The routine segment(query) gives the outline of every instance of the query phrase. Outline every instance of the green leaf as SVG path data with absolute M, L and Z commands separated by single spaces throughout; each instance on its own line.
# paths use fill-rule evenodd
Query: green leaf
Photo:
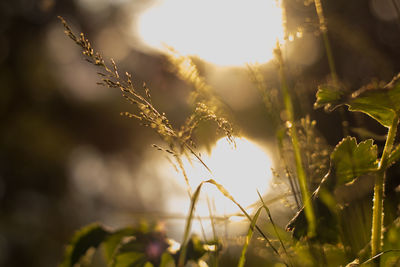
M 145 267 L 154 267 L 154 265 L 150 262 L 146 262 L 144 266 Z
M 119 243 L 115 246 L 116 240 L 109 244 L 109 249 L 113 251 L 109 260 L 108 265 L 114 267 L 137 266 L 143 266 L 146 262 L 150 262 L 156 266 L 158 266 L 161 261 L 161 257 L 168 247 L 164 234 L 161 232 L 154 231 L 142 232 L 147 230 L 138 228 L 133 229 L 125 228 L 115 238 L 119 237 Z M 132 233 L 135 235 L 128 235 Z M 124 236 L 123 234 L 129 234 Z
M 115 253 L 119 254 L 132 251 L 143 253 L 144 253 L 149 242 L 149 240 L 143 240 L 145 239 L 138 235 L 130 237 L 127 237 L 121 240 L 121 242 L 116 249 L 118 250 Z
M 123 239 L 129 237 L 134 236 L 137 231 L 133 228 L 129 227 L 127 228 L 121 229 L 110 235 L 109 235 L 103 243 L 103 246 L 106 260 L 109 264 L 111 262 L 114 254 L 115 254 L 116 250 L 121 243 Z
M 346 137 L 337 145 L 331 155 L 331 171 L 325 176 L 320 185 L 313 195 L 312 201 L 317 217 L 317 238 L 319 242 L 334 243 L 338 242 L 338 227 L 336 201 L 334 193 L 336 188 L 339 186 L 354 182 L 360 176 L 376 170 L 378 166 L 377 153 L 377 146 L 373 144 L 373 140 L 371 139 L 358 143 L 354 137 Z M 293 232 L 293 236 L 297 239 L 306 238 L 308 225 L 304 212 L 302 208 L 289 223 L 286 228 Z
M 195 234 L 193 234 L 188 241 L 186 247 L 181 247 L 177 254 L 176 253 L 176 257 L 178 260 L 178 267 L 181 260 L 181 264 L 184 265 L 189 261 L 197 262 L 207 253 L 211 253 L 216 252 L 221 248 L 221 244 L 216 241 L 205 242 L 201 240 L 199 236 Z
M 339 106 L 344 104 L 348 106 L 350 111 L 356 111 L 365 113 L 376 120 L 385 127 L 390 127 L 393 121 L 398 115 L 400 112 L 400 74 L 395 76 L 391 82 L 385 85 L 373 83 L 363 87 L 350 95 L 346 95 L 345 92 L 328 85 L 319 86 L 316 96 L 317 99 L 314 105 L 317 108 L 324 106 L 326 110 L 330 111 Z
M 197 261 L 198 260 L 207 252 L 205 248 L 204 247 L 205 243 L 204 242 L 200 240 L 199 236 L 195 235 L 192 235 L 191 238 L 188 243 L 187 250 L 186 261 L 191 260 Z
M 338 89 L 333 86 L 328 84 L 326 84 L 318 86 L 318 90 L 316 95 L 316 99 L 317 99 L 314 105 L 315 108 L 324 107 L 326 111 L 331 111 L 339 105 L 343 104 L 342 103 L 341 101 L 344 94 L 344 92 Z
M 115 258 L 114 261 L 113 267 L 141 267 L 145 266 L 146 262 L 147 262 L 145 254 L 143 253 L 131 251 L 132 252 L 126 252 L 118 254 Z
M 376 85 L 371 85 L 364 87 L 352 94 L 351 98 L 349 100 L 348 105 L 350 111 L 359 111 L 365 113 L 373 118 L 386 127 L 390 127 L 393 121 L 399 112 L 400 110 L 400 87 L 399 76 L 396 76 L 389 84 L 383 87 Z
M 82 256 L 84 256 L 88 250 L 88 249 L 92 248 L 96 248 L 110 235 L 109 231 L 99 224 L 95 223 L 87 226 L 76 232 L 66 250 L 63 262 L 60 265 L 60 267 L 70 267 L 74 266 L 74 264 L 78 263 Z
M 167 252 L 163 253 L 163 254 L 161 258 L 161 262 L 159 267 L 176 267 L 174 257 L 173 259 L 172 255 Z
M 373 144 L 373 140 L 369 139 L 358 144 L 354 137 L 346 137 L 337 145 L 331 155 L 331 165 L 332 165 L 336 175 L 335 180 L 335 184 L 336 186 L 352 182 L 359 176 L 372 171 L 376 170 L 378 162 L 377 157 L 377 146 Z

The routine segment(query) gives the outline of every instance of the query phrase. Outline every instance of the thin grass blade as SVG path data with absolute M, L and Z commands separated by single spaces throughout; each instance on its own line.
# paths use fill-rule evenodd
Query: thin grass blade
M 199 185 L 196 189 L 191 199 L 191 203 L 188 217 L 187 218 L 185 229 L 184 236 L 180 253 L 178 261 L 178 267 L 183 267 L 185 262 L 187 247 L 188 240 L 191 228 L 196 203 L 198 199 L 202 186 L 205 183 L 203 182 L 199 184 Z
M 209 183 L 215 185 L 220 192 L 226 197 L 231 200 L 234 204 L 236 204 L 243 213 L 249 220 L 250 221 L 252 221 L 252 218 L 250 216 L 242 206 L 235 200 L 223 186 L 212 179 L 205 181 L 205 183 Z M 255 225 L 255 227 L 257 230 L 267 242 L 274 252 L 278 257 L 282 257 L 281 256 L 279 252 L 273 245 L 269 239 L 257 225 Z
M 257 193 L 263 206 L 262 206 L 265 210 L 272 225 L 275 233 L 278 239 L 279 240 L 283 250 L 288 258 L 288 259 L 290 263 L 290 257 L 283 242 L 282 238 L 281 238 L 274 222 L 272 218 L 271 212 L 270 211 L 263 199 L 261 195 L 257 189 Z M 291 263 L 290 265 L 292 265 Z
M 238 267 L 243 267 L 245 263 L 246 259 L 245 257 L 251 238 L 252 238 L 255 226 L 263 207 L 259 207 L 256 213 L 251 221 L 251 222 L 245 241 L 245 243 L 242 250 L 240 259 L 239 260 Z

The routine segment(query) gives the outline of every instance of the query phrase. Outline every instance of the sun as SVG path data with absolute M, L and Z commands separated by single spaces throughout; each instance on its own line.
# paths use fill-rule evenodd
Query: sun
M 224 137 L 216 142 L 216 144 L 210 155 L 205 157 L 209 167 L 212 170 L 214 179 L 225 187 L 241 205 L 248 206 L 259 200 L 257 190 L 262 194 L 268 190 L 271 177 L 271 172 L 272 162 L 269 156 L 260 146 L 249 140 L 244 138 L 236 138 L 236 149 Z M 225 212 L 232 212 L 240 210 L 229 202 L 228 207 L 224 207 Z M 224 197 L 220 192 L 212 194 L 216 201 L 222 201 Z
M 283 34 L 281 10 L 275 0 L 161 0 L 149 8 L 141 14 L 136 25 L 138 34 L 145 44 L 156 49 L 163 50 L 167 46 L 172 47 L 183 55 L 193 55 L 220 66 L 237 66 L 249 63 L 264 63 L 272 59 L 277 39 L 282 39 Z
M 211 175 L 199 162 L 184 160 L 183 164 L 188 176 L 191 187 L 195 189 L 201 182 L 211 178 L 223 186 L 234 198 L 238 203 L 244 207 L 248 207 L 259 200 L 257 191 L 263 194 L 269 190 L 272 174 L 271 169 L 272 165 L 272 161 L 267 151 L 254 142 L 244 138 L 236 138 L 236 148 L 224 138 L 217 141 L 210 154 L 206 153 L 202 155 L 202 159 L 212 171 Z M 199 200 L 196 207 L 197 215 L 204 216 L 209 216 L 209 209 L 207 201 L 213 202 L 214 209 L 214 213 L 221 216 L 240 213 L 240 209 L 230 200 L 225 197 L 215 186 L 206 183 L 202 188 Z M 177 206 L 181 205 L 183 206 L 177 209 L 186 213 L 189 205 L 189 200 L 185 194 L 183 198 L 175 199 L 176 194 L 170 196 L 171 212 L 176 211 Z M 187 188 L 181 176 L 176 178 L 182 188 Z

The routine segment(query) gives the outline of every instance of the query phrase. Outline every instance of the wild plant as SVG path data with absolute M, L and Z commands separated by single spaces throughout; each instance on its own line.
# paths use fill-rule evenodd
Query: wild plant
M 138 111 L 136 113 L 126 112 L 120 114 L 138 120 L 143 126 L 152 128 L 164 141 L 168 147 L 164 148 L 157 145 L 153 145 L 156 149 L 172 154 L 184 177 L 188 187 L 188 192 L 192 202 L 188 216 L 182 246 L 177 253 L 168 252 L 164 235 L 154 229 L 126 228 L 115 231 L 106 228 L 99 224 L 90 225 L 77 232 L 67 249 L 65 259 L 61 266 L 72 266 L 80 261 L 90 248 L 96 248 L 102 243 L 106 248 L 106 260 L 110 266 L 119 266 L 128 262 L 135 264 L 168 266 L 176 261 L 176 266 L 182 266 L 189 260 L 197 260 L 208 251 L 203 248 L 204 244 L 194 236 L 189 238 L 191 226 L 195 211 L 195 207 L 202 185 L 208 183 L 216 186 L 222 194 L 236 204 L 246 217 L 252 222 L 251 216 L 246 211 L 228 192 L 224 187 L 213 180 L 208 180 L 201 183 L 193 193 L 181 157 L 189 154 L 193 156 L 211 173 L 211 171 L 196 150 L 192 136 L 194 131 L 201 121 L 208 120 L 214 121 L 234 146 L 233 127 L 225 118 L 217 115 L 223 103 L 211 91 L 208 86 L 200 76 L 195 66 L 189 58 L 173 55 L 171 52 L 170 59 L 176 69 L 179 76 L 192 84 L 195 89 L 191 97 L 196 103 L 196 107 L 193 113 L 179 129 L 174 129 L 164 113 L 159 112 L 153 104 L 149 89 L 143 83 L 143 94 L 136 89 L 132 81 L 132 76 L 127 72 L 121 77 L 115 62 L 111 59 L 111 66 L 107 65 L 101 55 L 93 49 L 91 44 L 82 32 L 78 38 L 63 18 L 59 17 L 64 26 L 66 35 L 72 39 L 81 48 L 86 61 L 102 69 L 98 74 L 101 79 L 99 85 L 120 89 L 124 98 L 136 107 Z M 267 241 L 275 253 L 280 256 L 278 251 L 259 227 L 254 226 Z M 153 256 L 151 251 L 153 244 L 157 253 Z M 209 244 L 217 248 L 218 244 L 213 241 Z M 137 240 L 136 235 L 143 236 L 143 240 Z
M 327 25 L 320 0 L 314 0 L 315 5 L 320 24 L 320 29 L 322 34 L 331 73 L 332 82 L 318 87 L 317 98 L 315 108 L 324 107 L 326 111 L 331 111 L 341 106 L 345 105 L 349 107 L 349 111 L 362 112 L 368 115 L 388 129 L 388 133 L 381 157 L 377 156 L 377 147 L 371 139 L 358 143 L 354 137 L 346 136 L 334 149 L 330 157 L 330 170 L 313 195 L 313 204 L 318 213 L 324 214 L 324 220 L 320 220 L 319 225 L 314 226 L 314 222 L 307 217 L 307 210 L 305 205 L 305 216 L 301 210 L 287 227 L 294 231 L 294 235 L 298 237 L 307 235 L 310 239 L 310 229 L 306 235 L 304 227 L 300 226 L 302 218 L 306 217 L 308 229 L 315 227 L 320 240 L 332 242 L 331 238 L 338 239 L 343 233 L 341 227 L 341 208 L 335 196 L 335 191 L 340 186 L 353 184 L 367 175 L 371 175 L 375 178 L 372 217 L 371 245 L 370 260 L 375 265 L 379 265 L 379 257 L 382 252 L 384 217 L 383 206 L 386 171 L 390 165 L 394 163 L 392 155 L 398 148 L 393 149 L 399 118 L 398 96 L 400 85 L 398 76 L 394 77 L 392 81 L 385 85 L 372 83 L 350 94 L 340 83 L 336 71 L 331 48 L 327 33 Z M 343 118 L 344 132 L 347 136 L 347 123 Z M 336 229 L 337 234 L 330 233 L 329 229 Z M 343 110 L 340 110 L 343 115 Z
M 238 262 L 238 266 L 245 266 L 251 239 L 255 230 L 259 233 L 274 255 L 274 260 L 288 266 L 302 266 L 302 261 L 293 256 L 311 257 L 310 264 L 318 266 L 328 266 L 328 256 L 340 255 L 340 264 L 350 262 L 348 266 L 357 266 L 361 264 L 372 264 L 379 267 L 383 254 L 399 252 L 384 243 L 384 207 L 386 175 L 388 168 L 400 159 L 400 145 L 394 145 L 400 114 L 400 74 L 388 83 L 371 83 L 352 93 L 341 84 L 336 71 L 333 55 L 328 36 L 328 28 L 321 1 L 315 0 L 315 5 L 330 70 L 330 80 L 318 87 L 314 106 L 330 112 L 338 108 L 342 114 L 344 137 L 330 153 L 323 141 L 316 139 L 314 122 L 308 116 L 298 121 L 295 115 L 290 88 L 286 78 L 288 70 L 279 43 L 275 51 L 280 85 L 281 101 L 276 94 L 266 93 L 264 80 L 257 67 L 249 67 L 249 74 L 261 92 L 266 106 L 271 112 L 272 123 L 277 130 L 277 141 L 285 171 L 298 209 L 297 213 L 287 226 L 293 237 L 289 239 L 276 225 L 268 208 L 260 195 L 261 204 L 252 217 L 233 197 L 224 187 L 213 179 L 203 181 L 193 191 L 189 184 L 189 179 L 182 160 L 184 156 L 193 157 L 212 173 L 197 151 L 194 139 L 194 131 L 203 120 L 213 120 L 230 141 L 234 143 L 234 132 L 232 124 L 226 119 L 229 115 L 226 106 L 202 77 L 193 61 L 171 49 L 169 59 L 178 77 L 184 80 L 194 88 L 190 98 L 195 110 L 180 128 L 174 128 L 165 113 L 159 112 L 151 98 L 150 91 L 144 83 L 140 91 L 134 84 L 131 74 L 120 75 L 116 64 L 112 59 L 108 65 L 100 54 L 96 52 L 83 34 L 76 36 L 62 17 L 66 34 L 80 47 L 87 61 L 101 69 L 99 85 L 120 89 L 124 97 L 137 108 L 135 112 L 125 112 L 121 114 L 138 120 L 141 124 L 154 130 L 164 142 L 167 147 L 155 146 L 173 157 L 186 182 L 191 203 L 186 222 L 183 240 L 179 250 L 173 251 L 166 236 L 154 227 L 144 226 L 111 230 L 99 224 L 90 225 L 77 233 L 67 248 L 65 259 L 61 266 L 72 266 L 80 263 L 91 248 L 104 247 L 106 261 L 109 266 L 184 266 L 190 260 L 198 262 L 216 255 L 211 264 L 218 265 L 219 244 L 217 240 L 206 242 L 194 236 L 190 237 L 192 220 L 196 217 L 196 204 L 204 184 L 211 184 L 236 205 L 251 223 Z M 346 209 L 352 204 L 345 192 L 350 192 L 355 186 L 373 179 L 373 195 L 371 234 L 370 242 L 362 249 L 351 247 L 347 233 L 351 223 L 346 220 Z M 378 157 L 378 147 L 373 139 L 359 141 L 354 137 L 348 136 L 347 121 L 344 117 L 343 105 L 351 112 L 361 112 L 371 117 L 388 130 L 382 154 Z M 257 224 L 262 210 L 266 212 L 273 230 L 269 235 Z M 290 169 L 292 163 L 284 154 L 285 140 L 289 140 L 295 170 Z M 389 231 L 399 229 L 398 222 L 394 220 Z M 279 119 L 284 110 L 284 120 Z

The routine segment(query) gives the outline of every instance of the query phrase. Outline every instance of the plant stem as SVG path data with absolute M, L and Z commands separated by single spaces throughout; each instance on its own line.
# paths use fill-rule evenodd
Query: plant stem
M 194 217 L 195 208 L 201 189 L 204 183 L 203 181 L 196 189 L 192 197 L 191 198 L 191 203 L 188 218 L 187 216 L 186 222 L 183 240 L 181 245 L 180 252 L 177 265 L 179 267 L 184 267 L 185 262 L 186 258 L 187 249 L 188 241 L 192 223 L 193 215 Z
M 336 88 L 340 88 L 338 76 L 336 70 L 335 63 L 328 35 L 328 31 L 326 19 L 324 15 L 323 9 L 322 5 L 321 0 L 314 0 L 316 11 L 319 19 L 320 27 L 321 32 L 328 61 L 331 77 L 333 84 Z M 344 109 L 340 106 L 339 111 L 342 120 L 343 136 L 347 136 L 349 134 L 348 125 L 348 121 L 347 121 Z
M 382 235 L 384 213 L 383 209 L 384 193 L 386 170 L 388 168 L 389 164 L 390 155 L 392 150 L 397 130 L 398 120 L 398 116 L 396 116 L 393 121 L 391 126 L 389 128 L 387 137 L 383 153 L 381 159 L 379 163 L 378 172 L 376 173 L 374 189 L 373 208 L 372 226 L 371 237 L 371 256 L 373 257 L 381 252 L 383 236 Z M 379 266 L 379 258 L 374 262 L 376 266 Z
M 374 189 L 373 208 L 372 226 L 371 237 L 371 255 L 372 257 L 376 255 L 381 252 L 382 242 L 382 227 L 384 214 L 383 211 L 383 201 L 384 189 L 385 171 L 380 171 L 376 174 L 375 181 Z M 374 261 L 375 265 L 379 267 L 379 259 Z
M 311 199 L 311 195 L 309 191 L 307 181 L 307 177 L 303 165 L 301 156 L 300 147 L 297 135 L 297 131 L 296 127 L 294 123 L 294 112 L 292 100 L 288 90 L 288 87 L 286 81 L 284 66 L 281 49 L 279 43 L 277 44 L 276 53 L 280 66 L 279 70 L 280 80 L 283 97 L 285 108 L 287 115 L 287 120 L 286 124 L 288 128 L 291 139 L 294 152 L 296 166 L 297 176 L 299 181 L 300 189 L 302 196 L 306 216 L 308 224 L 308 237 L 314 237 L 316 234 L 316 219 Z
M 319 20 L 320 25 L 320 29 L 322 33 L 325 49 L 327 54 L 328 62 L 333 82 L 337 85 L 338 81 L 335 65 L 333 55 L 331 48 L 329 39 L 327 33 L 327 25 L 325 17 L 323 11 L 322 5 L 320 0 L 314 0 L 315 6 Z

